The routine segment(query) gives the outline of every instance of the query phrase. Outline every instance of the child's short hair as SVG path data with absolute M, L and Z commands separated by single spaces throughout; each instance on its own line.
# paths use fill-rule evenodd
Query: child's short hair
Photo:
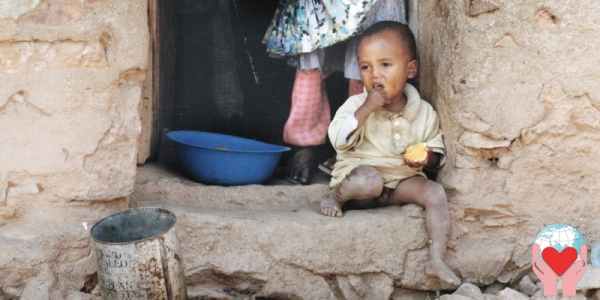
M 364 38 L 372 36 L 389 30 L 398 33 L 404 43 L 409 51 L 412 60 L 416 59 L 416 44 L 414 35 L 408 26 L 404 24 L 394 21 L 382 21 L 374 24 L 364 31 L 360 36 L 358 40 L 358 44 L 360 44 Z

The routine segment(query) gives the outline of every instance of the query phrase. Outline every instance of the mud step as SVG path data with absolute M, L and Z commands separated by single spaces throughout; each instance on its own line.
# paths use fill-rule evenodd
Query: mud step
M 322 283 L 324 288 L 330 290 L 326 280 L 340 276 L 370 274 L 382 274 L 388 277 L 397 285 L 413 289 L 434 290 L 443 288 L 439 281 L 426 277 L 424 268 L 428 255 L 428 238 L 424 221 L 424 210 L 416 205 L 396 206 L 378 209 L 346 211 L 343 218 L 326 217 L 319 213 L 320 202 L 330 190 L 326 182 L 303 186 L 270 184 L 229 187 L 204 185 L 187 180 L 175 171 L 162 168 L 156 165 L 139 167 L 135 191 L 130 200 L 130 207 L 152 206 L 165 208 L 175 213 L 188 285 L 203 290 L 216 286 L 218 290 L 230 290 L 258 295 L 267 293 L 265 288 L 282 279 L 279 269 L 292 269 L 294 275 L 304 271 L 311 279 Z M 282 285 L 292 289 L 294 285 L 302 285 L 307 283 L 291 280 Z M 321 296 L 313 294 L 303 294 L 300 298 L 308 299 Z M 307 290 L 299 286 L 298 291 Z

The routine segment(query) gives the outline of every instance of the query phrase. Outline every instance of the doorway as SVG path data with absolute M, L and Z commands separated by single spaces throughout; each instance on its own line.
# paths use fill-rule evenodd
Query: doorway
M 295 68 L 288 66 L 285 60 L 269 57 L 262 40 L 278 5 L 278 0 L 185 0 L 167 1 L 149 0 L 149 14 L 151 42 L 151 60 L 140 110 L 143 126 L 138 155 L 138 165 L 148 161 L 174 161 L 165 134 L 172 130 L 193 130 L 214 132 L 234 135 L 276 144 L 285 144 L 282 139 L 283 128 L 289 113 Z M 333 114 L 347 97 L 347 82 L 340 73 L 327 78 L 326 84 Z M 332 149 L 326 149 L 324 156 L 331 153 Z

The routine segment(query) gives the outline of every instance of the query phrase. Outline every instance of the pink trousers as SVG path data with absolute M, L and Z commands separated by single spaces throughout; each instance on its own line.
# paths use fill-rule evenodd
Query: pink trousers
M 320 145 L 325 143 L 328 128 L 331 121 L 330 108 L 325 88 L 323 73 L 317 70 L 297 70 L 292 95 L 292 104 L 289 117 L 285 125 L 283 136 L 284 141 L 290 144 L 300 146 L 313 146 Z M 356 80 L 351 80 L 349 86 L 349 96 L 363 92 L 363 87 L 362 83 Z

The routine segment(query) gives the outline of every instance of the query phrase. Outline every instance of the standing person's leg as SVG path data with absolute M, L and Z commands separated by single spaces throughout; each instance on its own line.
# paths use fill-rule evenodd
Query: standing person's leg
M 449 213 L 446 193 L 440 184 L 420 176 L 416 176 L 401 181 L 387 200 L 386 205 L 413 203 L 419 204 L 425 208 L 426 212 L 426 226 L 432 242 L 430 246 L 430 258 L 426 268 L 426 275 L 435 276 L 450 284 L 459 285 L 461 281 L 447 265 L 444 261 L 450 227 L 449 220 Z
M 364 86 L 362 82 L 358 80 L 354 79 L 350 79 L 349 82 L 349 88 L 348 92 L 349 96 L 348 97 L 363 93 L 364 91 Z M 333 170 L 334 166 L 336 162 L 336 157 L 334 153 L 334 156 L 329 158 L 324 162 L 319 165 L 319 169 L 326 173 L 330 175 Z
M 349 84 L 349 97 L 350 97 L 354 95 L 360 94 L 364 92 L 364 85 L 361 81 L 354 79 L 350 79 Z
M 285 169 L 283 174 L 288 181 L 298 184 L 307 184 L 310 177 L 310 172 L 315 164 L 315 159 L 314 146 L 324 144 L 329 124 L 331 120 L 329 103 L 326 92 L 324 90 L 322 71 L 316 70 L 297 70 L 292 93 L 292 106 L 290 111 L 290 115 L 285 125 L 283 136 L 285 142 L 301 147 L 290 161 Z

